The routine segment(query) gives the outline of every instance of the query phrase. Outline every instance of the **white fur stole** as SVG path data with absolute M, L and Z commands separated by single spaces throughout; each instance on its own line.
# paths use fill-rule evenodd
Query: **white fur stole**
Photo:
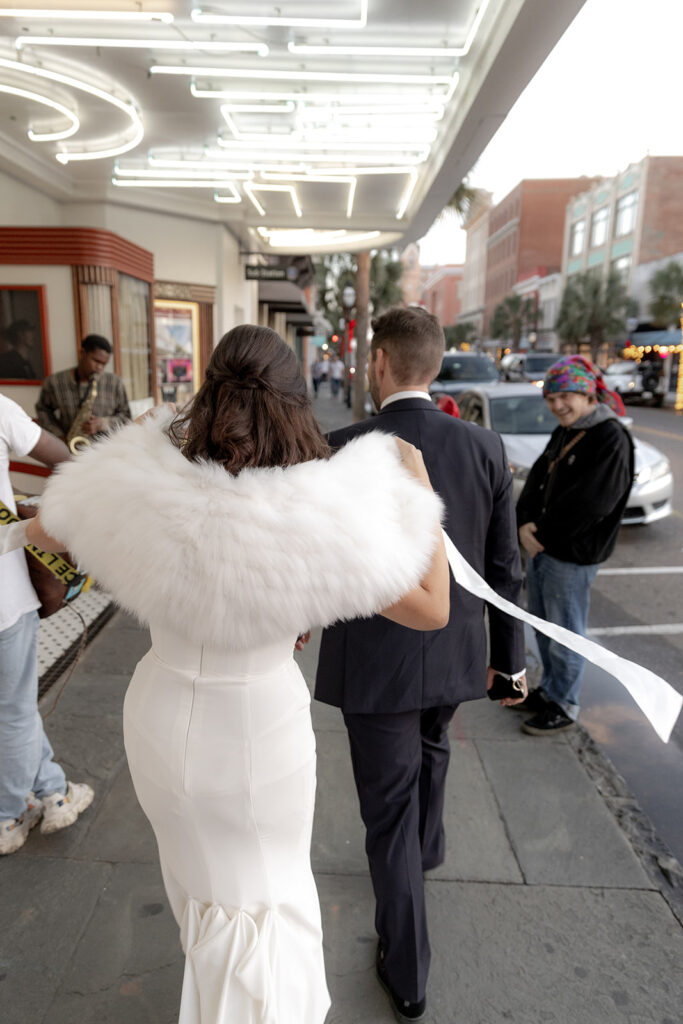
M 357 438 L 328 460 L 317 460 L 286 468 L 248 469 L 233 477 L 217 464 L 189 462 L 166 436 L 169 414 L 164 411 L 140 424 L 127 425 L 68 463 L 62 464 L 48 482 L 41 504 L 42 522 L 117 601 L 144 622 L 160 624 L 197 643 L 240 650 L 296 635 L 314 625 L 374 614 L 416 586 L 430 564 L 441 512 L 441 500 L 420 484 L 402 467 L 394 439 L 377 431 Z

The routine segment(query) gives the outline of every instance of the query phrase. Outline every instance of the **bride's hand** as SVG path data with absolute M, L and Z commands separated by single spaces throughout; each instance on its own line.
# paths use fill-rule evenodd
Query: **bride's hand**
M 421 452 L 418 448 L 398 437 L 394 437 L 402 462 L 406 469 L 422 483 L 431 489 L 431 485 Z
M 137 417 L 133 422 L 139 424 L 143 422 L 148 418 L 156 413 L 161 406 L 154 406 L 149 409 Z M 163 403 L 164 407 L 171 411 L 175 415 L 177 412 L 177 408 L 175 403 Z

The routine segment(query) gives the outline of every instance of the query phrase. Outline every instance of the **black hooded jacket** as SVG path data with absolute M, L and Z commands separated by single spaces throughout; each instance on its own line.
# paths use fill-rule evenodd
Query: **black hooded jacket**
M 634 447 L 629 432 L 609 409 L 600 406 L 586 420 L 583 436 L 580 422 L 571 428 L 556 427 L 545 450 L 532 467 L 517 505 L 518 527 L 532 521 L 537 527 L 536 536 L 547 554 L 559 560 L 584 565 L 597 564 L 608 558 L 615 545 L 621 519 L 632 486 L 634 474 Z

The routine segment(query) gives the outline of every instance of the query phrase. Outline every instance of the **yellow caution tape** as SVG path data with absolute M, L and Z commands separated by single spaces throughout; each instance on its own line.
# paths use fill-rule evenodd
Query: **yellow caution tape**
M 93 581 L 58 554 L 43 551 L 32 544 L 26 544 L 25 549 L 39 561 L 58 579 L 68 587 L 73 588 L 79 586 L 77 592 L 88 590 Z M 0 525 L 8 525 L 22 520 L 12 511 L 0 500 Z M 71 596 L 76 594 L 68 594 L 67 599 Z M 83 582 L 83 586 L 77 585 Z

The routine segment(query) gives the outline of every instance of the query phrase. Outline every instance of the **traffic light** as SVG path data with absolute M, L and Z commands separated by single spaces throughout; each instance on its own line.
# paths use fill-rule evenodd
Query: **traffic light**
M 339 337 L 336 333 L 331 336 L 331 342 L 335 344 L 339 342 Z

